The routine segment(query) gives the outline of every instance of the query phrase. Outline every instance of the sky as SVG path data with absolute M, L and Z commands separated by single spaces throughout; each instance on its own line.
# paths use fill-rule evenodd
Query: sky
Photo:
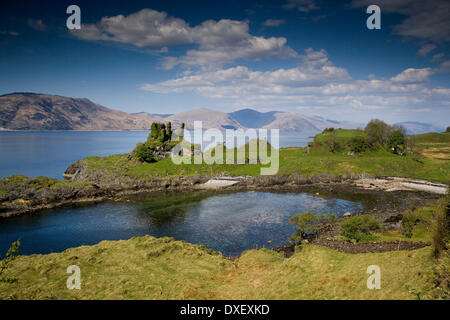
M 200 108 L 229 112 L 249 108 L 264 112 L 273 110 L 323 116 L 328 119 L 366 122 L 376 117 L 388 122 L 417 121 L 450 126 L 450 0 L 364 0 L 330 1 L 323 0 L 233 1 L 187 1 L 75 1 L 47 1 L 1 0 L 0 5 L 0 95 L 15 92 L 36 92 L 88 99 L 104 106 L 128 112 L 175 113 Z M 66 25 L 68 5 L 79 5 L 81 12 L 81 29 L 69 30 Z M 368 5 L 378 5 L 381 12 L 381 29 L 367 29 L 366 22 L 370 15 L 366 12 Z

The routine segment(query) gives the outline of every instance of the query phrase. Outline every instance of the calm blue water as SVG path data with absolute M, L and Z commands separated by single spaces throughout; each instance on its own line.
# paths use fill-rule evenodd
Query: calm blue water
M 196 244 L 201 244 L 227 255 L 237 255 L 248 249 L 265 247 L 272 248 L 288 243 L 290 235 L 296 230 L 288 223 L 289 216 L 309 210 L 315 213 L 326 213 L 331 212 L 341 215 L 348 211 L 354 213 L 364 211 L 363 202 L 301 193 L 240 192 L 231 194 L 159 196 L 126 203 L 101 203 L 93 206 L 52 210 L 36 214 L 16 217 L 0 220 L 0 254 L 4 255 L 12 242 L 20 238 L 21 243 L 20 254 L 25 254 L 59 252 L 71 247 L 95 244 L 103 240 L 113 240 L 128 239 L 135 236 L 151 235 L 157 237 L 168 236 Z
M 0 178 L 12 175 L 19 174 L 31 177 L 42 176 L 47 176 L 61 179 L 61 176 L 70 164 L 85 157 L 96 156 L 104 156 L 127 153 L 135 147 L 136 143 L 145 141 L 148 135 L 148 131 L 89 132 L 58 131 L 50 132 L 0 132 Z M 305 146 L 313 133 L 280 133 L 280 147 Z
M 83 158 L 91 156 L 105 156 L 115 154 L 128 152 L 135 147 L 137 142 L 146 140 L 148 132 L 144 131 L 93 132 L 84 132 L 56 131 L 54 132 L 0 132 L 0 177 L 4 177 L 15 174 L 19 174 L 31 177 L 42 176 L 47 176 L 61 179 L 61 175 L 67 168 L 72 163 Z

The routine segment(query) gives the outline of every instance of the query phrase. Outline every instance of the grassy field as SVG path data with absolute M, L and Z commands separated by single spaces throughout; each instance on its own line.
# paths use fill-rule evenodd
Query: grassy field
M 201 247 L 165 238 L 157 239 L 147 236 L 118 242 L 103 241 L 99 245 L 69 249 L 59 254 L 22 256 L 14 261 L 8 276 L 17 279 L 14 283 L 0 283 L 0 299 L 419 299 L 439 298 L 440 293 L 434 286 L 436 263 L 431 256 L 431 247 L 413 251 L 398 251 L 382 253 L 348 254 L 312 245 L 306 245 L 289 259 L 285 259 L 281 254 L 264 249 L 247 251 L 235 261 L 230 261 Z M 72 264 L 81 268 L 81 290 L 67 290 L 66 285 L 66 268 Z M 381 269 L 381 290 L 368 290 L 366 286 L 367 275 L 366 270 L 369 265 L 378 265 Z
M 306 243 L 287 260 L 281 253 L 266 249 L 246 251 L 236 260 L 225 259 L 222 255 L 204 247 L 168 238 L 157 238 L 145 236 L 121 241 L 104 241 L 96 245 L 69 249 L 61 253 L 42 255 L 20 256 L 9 265 L 2 276 L 14 281 L 6 282 L 0 280 L 0 299 L 449 299 L 448 287 L 450 257 L 448 251 L 444 251 L 438 260 L 432 255 L 433 247 L 410 251 L 395 251 L 379 253 L 348 254 Z M 379 234 L 380 240 L 432 241 L 435 211 L 443 209 L 443 199 L 434 206 L 416 209 L 422 220 L 414 228 L 412 238 L 406 238 L 397 232 L 384 232 Z M 381 267 L 381 290 L 369 290 L 365 284 L 369 275 L 365 272 L 370 264 Z M 65 272 L 71 264 L 81 268 L 81 290 L 68 290 L 65 283 L 70 275 Z M 438 278 L 441 285 L 436 286 Z
M 323 173 L 342 175 L 353 173 L 364 173 L 385 176 L 394 176 L 423 179 L 440 182 L 450 182 L 450 133 L 433 133 L 414 136 L 415 142 L 414 147 L 415 153 L 404 156 L 395 155 L 385 150 L 368 151 L 359 155 L 347 156 L 348 149 L 344 149 L 338 152 L 331 152 L 319 149 L 297 148 L 280 148 L 280 164 L 278 174 L 298 174 L 306 176 Z M 162 159 L 155 163 L 147 163 L 131 162 L 127 160 L 127 155 L 115 155 L 108 157 L 93 157 L 85 159 L 88 163 L 88 168 L 92 170 L 100 168 L 110 170 L 111 174 L 122 176 L 129 176 L 145 180 L 157 177 L 187 175 L 216 175 L 223 174 L 256 176 L 260 174 L 261 164 L 237 165 L 239 164 L 229 165 L 186 164 L 176 165 L 169 159 Z M 360 130 L 336 130 L 336 139 L 344 144 L 357 135 L 364 135 Z M 326 138 L 326 134 L 316 136 L 315 141 L 320 142 Z

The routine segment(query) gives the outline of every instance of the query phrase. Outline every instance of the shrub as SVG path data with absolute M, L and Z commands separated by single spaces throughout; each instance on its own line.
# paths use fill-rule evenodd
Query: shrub
M 328 224 L 336 220 L 334 213 L 322 214 L 316 215 L 309 211 L 289 217 L 289 223 L 297 227 L 296 233 L 291 236 L 291 239 L 296 240 L 300 242 L 307 237 L 308 233 L 313 235 L 318 233 Z
M 378 230 L 381 228 L 379 223 L 370 215 L 366 215 L 353 216 L 344 220 L 340 225 L 341 232 L 344 237 L 351 240 L 355 240 L 356 242 L 363 241 L 370 241 L 376 238 L 370 233 L 373 231 Z
M 8 278 L 3 277 L 3 274 L 7 269 L 10 263 L 14 260 L 15 260 L 19 253 L 20 243 L 20 241 L 16 241 L 11 244 L 11 245 L 7 253 L 5 259 L 1 260 L 0 263 L 0 282 L 14 282 L 18 279 L 14 279 Z
M 403 215 L 401 225 L 401 230 L 402 234 L 409 238 L 413 237 L 413 232 L 414 228 L 416 225 L 420 220 L 420 219 L 414 210 L 407 210 Z
M 153 154 L 153 150 L 145 143 L 143 144 L 138 144 L 138 145 L 135 150 L 135 156 L 138 161 L 143 162 L 151 162 L 155 161 L 154 155 Z
M 342 149 L 342 147 L 338 141 L 337 138 L 336 131 L 333 130 L 333 131 L 328 132 L 325 136 L 326 140 L 324 142 L 325 144 L 328 148 L 330 152 L 336 152 Z
M 384 146 L 387 142 L 389 137 L 393 131 L 393 128 L 384 122 L 378 119 L 374 119 L 369 122 L 365 128 L 365 132 L 367 136 L 367 141 L 372 147 L 377 148 Z
M 406 143 L 405 135 L 400 131 L 396 130 L 389 137 L 388 141 L 387 146 L 391 152 L 397 154 L 397 153 L 401 153 L 404 151 Z
M 357 137 L 352 138 L 350 142 L 349 143 L 350 150 L 355 153 L 361 153 L 366 151 L 369 147 L 369 145 L 367 141 L 364 137 L 360 136 L 355 136 Z
M 450 126 L 446 128 L 446 131 L 447 133 L 450 132 Z

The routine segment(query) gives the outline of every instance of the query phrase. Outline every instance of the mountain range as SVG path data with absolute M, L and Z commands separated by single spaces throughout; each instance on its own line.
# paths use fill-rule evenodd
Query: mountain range
M 0 96 L 0 128 L 12 130 L 122 130 L 126 129 L 133 130 L 143 130 L 148 129 L 152 122 L 160 119 L 146 115 L 134 115 L 124 112 L 110 109 L 94 103 L 87 99 L 71 98 L 53 95 L 29 93 L 14 93 Z
M 318 132 L 328 127 L 352 129 L 365 126 L 363 124 L 346 121 L 338 121 L 330 120 L 317 116 L 307 116 L 294 113 L 274 111 L 266 112 L 260 112 L 250 109 L 244 109 L 228 113 L 202 108 L 174 114 L 159 114 L 143 112 L 137 113 L 128 113 L 108 108 L 95 103 L 85 98 L 73 98 L 54 95 L 31 93 L 12 93 L 0 96 L 0 130 L 149 130 L 152 122 L 166 122 L 171 121 L 175 128 L 184 122 L 187 129 L 193 129 L 194 121 L 202 121 L 203 128 L 236 129 L 256 128 L 277 129 L 284 131 L 307 132 Z M 411 133 L 419 133 L 443 129 L 433 125 L 415 122 L 400 123 Z
M 396 123 L 396 125 L 400 125 L 406 129 L 406 133 L 411 134 L 419 134 L 431 132 L 442 132 L 446 129 L 442 126 L 434 124 L 423 123 L 421 122 L 407 121 L 409 122 L 402 122 Z

